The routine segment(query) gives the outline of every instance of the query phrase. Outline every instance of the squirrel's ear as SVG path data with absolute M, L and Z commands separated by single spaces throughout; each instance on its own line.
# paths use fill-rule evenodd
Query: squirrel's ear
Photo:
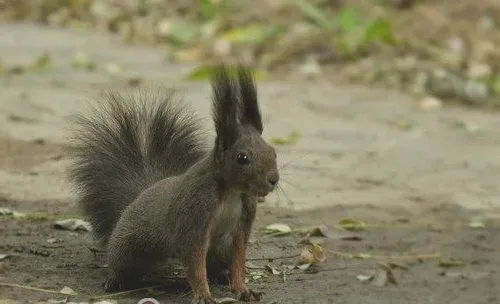
M 253 126 L 261 135 L 263 131 L 263 125 L 260 111 L 258 103 L 257 91 L 254 78 L 252 73 L 250 69 L 242 65 L 239 65 L 237 70 L 240 96 L 241 114 L 240 120 L 242 124 L 249 124 Z
M 221 148 L 225 150 L 229 148 L 238 139 L 238 121 L 237 117 L 238 89 L 238 85 L 235 80 L 230 74 L 227 68 L 223 66 L 220 66 L 215 69 L 215 72 L 211 79 L 211 84 L 213 92 L 213 118 L 215 126 L 217 139 L 217 143 L 222 146 Z

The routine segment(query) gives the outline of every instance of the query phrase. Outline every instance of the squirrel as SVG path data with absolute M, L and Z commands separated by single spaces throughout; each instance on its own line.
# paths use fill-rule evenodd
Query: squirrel
M 233 70 L 224 65 L 219 65 L 211 77 L 212 101 L 212 113 L 216 134 L 213 148 L 209 149 L 202 143 L 198 119 L 187 109 L 174 102 L 173 94 L 144 94 L 139 98 L 126 97 L 115 91 L 106 92 L 104 101 L 89 114 L 77 113 L 73 131 L 74 157 L 68 169 L 69 177 L 76 189 L 79 205 L 91 223 L 94 236 L 105 246 L 109 273 L 103 285 L 107 292 L 134 288 L 146 274 L 153 270 L 154 266 L 169 258 L 179 258 L 185 268 L 186 277 L 194 296 L 191 303 L 216 303 L 208 285 L 211 274 L 227 272 L 231 290 L 240 301 L 260 300 L 263 293 L 247 288 L 245 281 L 245 252 L 256 214 L 257 199 L 266 196 L 275 189 L 280 178 L 276 150 L 262 138 L 263 126 L 254 75 L 248 67 L 240 64 Z

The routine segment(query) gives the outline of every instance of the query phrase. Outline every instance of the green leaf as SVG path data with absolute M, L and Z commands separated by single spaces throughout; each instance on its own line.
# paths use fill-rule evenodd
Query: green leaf
M 462 266 L 464 265 L 464 262 L 454 259 L 439 259 L 438 265 L 441 267 L 448 268 Z
M 250 43 L 257 44 L 261 43 L 267 39 L 271 37 L 284 32 L 284 28 L 277 26 L 266 26 L 255 24 L 251 24 L 249 25 L 232 29 L 226 32 L 222 37 L 224 39 L 232 43 Z
M 391 21 L 387 19 L 377 19 L 369 24 L 366 28 L 364 37 L 365 43 L 369 43 L 373 41 L 377 41 L 390 44 L 394 43 L 395 40 L 393 32 L 392 25 Z
M 326 29 L 331 30 L 333 25 L 329 17 L 328 17 L 323 13 L 321 9 L 310 4 L 305 1 L 301 0 L 290 0 L 302 13 L 318 25 L 321 26 Z
M 177 20 L 171 24 L 170 28 L 167 36 L 170 41 L 177 44 L 184 44 L 188 43 L 192 41 L 196 38 L 199 31 L 199 26 L 193 23 L 181 20 Z
M 339 224 L 342 229 L 349 230 L 363 230 L 365 227 L 367 225 L 363 222 L 351 218 L 347 218 L 345 219 L 341 219 L 339 222 Z
M 358 27 L 360 26 L 359 17 L 358 12 L 353 8 L 345 8 L 340 11 L 340 12 L 337 17 L 337 21 L 342 30 L 346 32 L 350 32 L 354 30 Z
M 290 133 L 287 136 L 283 137 L 271 137 L 271 142 L 278 145 L 288 145 L 295 144 L 301 138 L 301 134 L 298 132 L 295 131 Z
M 78 69 L 82 69 L 90 71 L 92 71 L 96 69 L 96 65 L 88 56 L 84 54 L 79 52 L 80 53 L 77 53 L 73 56 L 71 64 L 73 68 Z
M 478 229 L 480 229 L 485 228 L 485 224 L 482 222 L 469 222 L 468 225 L 469 228 Z
M 207 20 L 212 19 L 215 15 L 215 6 L 213 2 L 212 4 L 212 0 L 199 0 L 199 12 L 202 17 L 203 18 Z
M 29 65 L 29 69 L 32 70 L 36 70 L 40 71 L 45 70 L 50 70 L 52 67 L 50 55 L 48 53 L 44 52 L 32 63 Z

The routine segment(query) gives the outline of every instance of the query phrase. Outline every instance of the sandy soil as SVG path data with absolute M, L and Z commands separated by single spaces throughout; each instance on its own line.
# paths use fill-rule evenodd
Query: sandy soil
M 416 109 L 408 97 L 392 92 L 356 87 L 336 87 L 326 77 L 319 83 L 292 83 L 266 82 L 260 84 L 260 94 L 266 129 L 265 136 L 282 136 L 298 130 L 303 136 L 295 145 L 278 147 L 283 179 L 282 190 L 271 196 L 261 205 L 248 258 L 265 258 L 250 261 L 258 266 L 269 264 L 281 270 L 281 264 L 293 265 L 302 249 L 304 236 L 297 232 L 281 237 L 267 236 L 260 229 L 271 223 L 284 222 L 295 228 L 323 225 L 330 225 L 331 237 L 321 239 L 327 260 L 316 268 L 306 270 L 290 269 L 285 279 L 264 270 L 249 269 L 250 286 L 265 291 L 264 303 L 494 303 L 500 302 L 498 287 L 500 279 L 497 269 L 500 265 L 499 209 L 500 142 L 498 138 L 500 119 L 497 114 L 459 108 L 424 111 Z M 53 229 L 53 221 L 78 215 L 73 196 L 64 178 L 64 169 L 68 162 L 64 151 L 68 118 L 103 88 L 121 84 L 106 73 L 104 67 L 109 62 L 114 62 L 150 83 L 161 83 L 176 87 L 203 119 L 210 131 L 208 88 L 207 83 L 183 83 L 179 79 L 190 67 L 168 65 L 160 50 L 136 46 L 125 46 L 108 36 L 23 25 L 0 24 L 0 56 L 4 62 L 28 63 L 45 51 L 50 52 L 55 69 L 45 73 L 30 73 L 0 78 L 0 205 L 21 212 L 37 212 L 38 216 L 19 219 L 0 217 L 0 254 L 9 254 L 0 263 L 0 303 L 6 299 L 21 303 L 62 299 L 66 296 L 4 285 L 13 284 L 56 290 L 68 285 L 81 295 L 70 299 L 84 301 L 92 296 L 104 294 L 101 288 L 106 272 L 102 255 L 95 257 L 84 247 L 88 244 L 87 234 Z M 167 303 L 189 303 L 186 286 L 179 279 L 179 284 L 117 297 L 119 303 L 135 303 L 142 297 L 153 296 Z M 377 286 L 359 281 L 357 276 L 377 269 L 377 261 L 404 264 L 406 270 L 393 269 L 398 285 Z M 333 228 L 339 220 L 349 217 L 379 226 L 355 234 L 360 238 L 353 240 Z M 71 57 L 79 50 L 97 61 L 97 72 L 87 72 L 71 69 Z M 459 259 L 463 265 L 447 269 L 425 255 L 437 253 L 447 259 Z M 231 296 L 225 287 L 213 287 L 216 297 Z M 485 229 L 471 229 L 468 225 L 471 221 L 485 223 Z M 339 254 L 370 254 L 364 260 Z M 253 280 L 254 271 L 262 271 L 266 276 Z M 46 242 L 54 237 L 63 241 L 54 243 Z

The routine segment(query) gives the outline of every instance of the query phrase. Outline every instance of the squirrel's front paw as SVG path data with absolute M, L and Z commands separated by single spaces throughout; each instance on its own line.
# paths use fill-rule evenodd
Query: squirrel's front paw
M 215 299 L 212 296 L 208 295 L 195 295 L 192 301 L 191 300 L 191 304 L 215 304 L 217 303 Z
M 245 287 L 246 288 L 242 288 L 239 290 L 234 290 L 233 288 L 233 292 L 236 296 L 236 299 L 240 301 L 247 302 L 251 301 L 253 299 L 257 301 L 260 301 L 262 297 L 263 293 L 254 291 Z

